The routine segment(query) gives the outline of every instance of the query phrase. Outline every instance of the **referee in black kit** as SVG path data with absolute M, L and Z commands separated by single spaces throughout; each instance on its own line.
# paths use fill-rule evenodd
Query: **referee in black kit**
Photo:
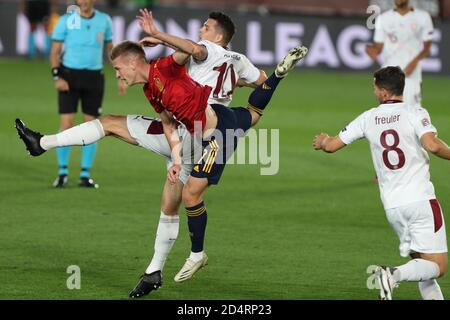
M 112 22 L 109 15 L 94 9 L 94 0 L 76 0 L 76 6 L 73 11 L 61 16 L 53 32 L 52 39 L 52 45 L 50 59 L 55 86 L 58 92 L 58 100 L 60 119 L 60 131 L 73 127 L 75 114 L 80 100 L 85 121 L 91 121 L 100 116 L 104 90 L 103 59 L 104 46 L 110 52 L 112 48 Z M 90 176 L 90 172 L 96 152 L 96 144 L 82 146 L 81 172 L 78 186 L 90 188 L 99 188 Z M 68 183 L 68 170 L 70 147 L 59 147 L 57 151 L 58 163 L 58 176 L 52 186 L 60 188 L 65 187 Z M 119 94 L 125 94 L 125 86 L 119 81 Z

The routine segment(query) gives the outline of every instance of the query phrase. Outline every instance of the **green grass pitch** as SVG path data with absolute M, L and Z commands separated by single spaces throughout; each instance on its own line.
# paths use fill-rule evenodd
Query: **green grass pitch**
M 299 70 L 286 78 L 281 84 L 258 127 L 280 129 L 280 168 L 277 175 L 261 176 L 259 165 L 228 165 L 220 185 L 209 190 L 206 200 L 209 215 L 206 242 L 210 263 L 192 280 L 178 285 L 172 278 L 185 261 L 190 247 L 185 214 L 181 211 L 180 234 L 166 263 L 163 287 L 149 295 L 147 299 L 376 299 L 379 292 L 367 289 L 367 266 L 375 264 L 397 265 L 406 262 L 398 253 L 398 240 L 386 220 L 376 185 L 372 183 L 374 172 L 367 143 L 363 140 L 332 156 L 312 149 L 312 136 L 323 131 L 334 134 L 361 112 L 375 105 L 372 90 L 372 76 L 368 73 L 315 72 Z M 28 156 L 13 127 L 14 119 L 19 116 L 32 128 L 45 133 L 55 133 L 58 128 L 56 96 L 47 62 L 1 59 L 0 66 L 2 76 L 0 93 L 0 299 L 125 299 L 146 267 L 153 252 L 153 242 L 159 217 L 160 197 L 166 173 L 164 161 L 161 157 L 109 137 L 100 142 L 92 174 L 101 187 L 97 190 L 80 190 L 77 186 L 80 162 L 80 149 L 72 148 L 70 167 L 70 188 L 57 191 L 50 186 L 56 175 L 56 151 L 51 151 L 36 159 Z M 442 138 L 450 143 L 449 78 L 424 75 L 424 102 Z M 126 96 L 118 97 L 112 67 L 106 66 L 107 85 L 103 113 L 124 114 L 154 114 L 139 87 L 131 88 Z M 431 157 L 432 179 L 446 217 L 450 211 L 449 162 Z M 68 290 L 66 268 L 77 264 L 81 270 L 81 290 Z M 420 299 L 416 283 L 402 283 L 393 297 L 399 299 Z M 250 89 L 241 89 L 236 92 L 232 106 L 245 105 Z M 450 298 L 450 277 L 446 276 L 439 281 L 445 297 Z

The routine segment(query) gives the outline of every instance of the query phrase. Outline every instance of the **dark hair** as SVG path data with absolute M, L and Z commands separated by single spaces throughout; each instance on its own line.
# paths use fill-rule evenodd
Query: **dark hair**
M 231 40 L 235 33 L 236 29 L 236 28 L 233 22 L 229 16 L 221 12 L 212 12 L 209 14 L 209 18 L 212 19 L 216 20 L 220 28 L 222 29 L 224 37 L 225 43 L 228 44 Z
M 398 96 L 402 96 L 405 84 L 405 75 L 401 68 L 397 66 L 388 66 L 378 70 L 374 73 L 375 83 L 379 88 L 383 88 L 393 95 Z
M 145 58 L 145 53 L 141 45 L 135 42 L 129 41 L 125 41 L 113 47 L 111 51 L 110 56 L 111 61 L 124 54 L 135 54 L 143 58 Z

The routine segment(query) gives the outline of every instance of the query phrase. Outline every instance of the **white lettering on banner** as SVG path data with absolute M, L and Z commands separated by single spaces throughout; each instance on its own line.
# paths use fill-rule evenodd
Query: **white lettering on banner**
M 314 37 L 313 41 L 311 43 L 308 54 L 306 57 L 305 65 L 310 66 L 316 66 L 321 63 L 325 63 L 327 66 L 335 68 L 339 67 L 340 63 L 331 38 L 327 29 L 326 25 L 320 25 L 317 32 Z
M 345 28 L 340 34 L 337 40 L 337 48 L 341 59 L 344 64 L 349 67 L 353 69 L 362 69 L 370 67 L 372 65 L 372 61 L 369 56 L 365 52 L 365 48 L 366 42 L 370 40 L 371 36 L 371 32 L 362 26 L 352 25 Z M 352 45 L 355 40 L 361 40 L 355 44 L 354 53 L 352 49 Z
M 421 61 L 422 70 L 424 71 L 433 72 L 440 72 L 442 69 L 442 63 L 441 61 L 438 57 L 439 53 L 439 48 L 438 43 L 442 42 L 441 41 L 442 35 L 441 30 L 438 29 L 434 29 L 433 37 L 433 41 L 430 48 L 430 53 L 429 57 L 426 58 Z
M 120 43 L 120 42 L 124 41 L 125 22 L 125 18 L 122 16 L 115 16 L 112 18 L 113 30 L 113 43 L 116 44 Z
M 321 24 L 315 29 L 307 29 L 304 23 L 292 22 L 279 22 L 273 25 L 264 24 L 260 21 L 248 21 L 246 27 L 246 51 L 238 48 L 256 65 L 267 66 L 276 64 L 283 58 L 290 48 L 304 42 L 302 38 L 307 34 L 313 35 L 311 43 L 306 44 L 310 49 L 306 59 L 301 61 L 299 65 L 303 64 L 309 67 L 314 67 L 322 64 L 331 68 L 347 67 L 351 69 L 364 69 L 372 67 L 372 62 L 365 52 L 365 43 L 370 41 L 372 33 L 361 24 L 351 24 L 342 29 L 335 40 L 328 31 L 334 27 Z M 133 20 L 127 26 L 125 16 L 113 16 L 113 43 L 116 44 L 125 40 L 138 41 L 145 36 L 137 20 Z M 201 19 L 189 19 L 185 26 L 179 24 L 175 19 L 167 19 L 164 27 L 160 22 L 155 20 L 155 24 L 159 30 L 174 34 L 180 37 L 194 40 L 198 40 L 198 31 L 202 24 Z M 435 28 L 429 57 L 421 61 L 423 71 L 437 73 L 442 71 L 443 67 L 442 61 L 439 57 L 440 50 L 439 45 L 442 40 L 442 31 Z M 22 13 L 16 15 L 16 54 L 23 55 L 28 52 L 28 36 L 30 29 L 29 21 Z M 171 54 L 172 50 L 161 45 L 146 49 L 147 57 L 151 59 L 163 55 Z M 36 33 L 36 46 L 39 51 L 44 51 L 45 45 L 45 30 L 41 24 Z M 266 34 L 273 34 L 274 38 L 267 39 Z M 3 53 L 7 44 L 3 42 Z M 274 28 L 273 32 L 269 32 L 268 28 Z M 378 61 L 382 61 L 381 55 Z
M 274 56 L 273 52 L 269 51 L 270 50 L 264 51 L 261 50 L 261 23 L 256 21 L 252 21 L 247 24 L 247 57 L 256 65 L 260 64 L 263 65 L 272 65 L 274 62 Z
M 301 40 L 298 38 L 304 35 L 304 26 L 299 23 L 289 23 L 283 22 L 281 23 L 277 23 L 275 27 L 275 35 L 276 60 L 277 61 L 281 61 L 290 49 L 300 44 Z
M 28 20 L 24 14 L 20 13 L 17 15 L 16 22 L 16 52 L 21 55 L 27 53 L 28 41 L 27 37 L 30 31 L 30 26 Z
M 0 39 L 0 54 L 4 51 L 3 44 L 1 38 Z

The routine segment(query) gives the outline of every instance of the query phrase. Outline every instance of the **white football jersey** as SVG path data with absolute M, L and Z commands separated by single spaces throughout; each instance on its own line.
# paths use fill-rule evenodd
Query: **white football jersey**
M 432 20 L 428 12 L 414 8 L 413 10 L 403 16 L 393 9 L 387 11 L 377 17 L 375 24 L 374 42 L 380 43 L 384 43 L 383 52 L 383 67 L 388 66 L 400 66 L 403 70 L 408 63 L 412 61 L 419 53 L 423 48 L 423 42 L 432 40 L 433 34 L 433 25 Z M 408 77 L 421 81 L 421 67 L 419 63 L 414 72 Z
M 435 199 L 434 187 L 430 180 L 429 165 L 429 158 L 427 153 L 423 148 L 420 142 L 422 135 L 429 132 L 437 132 L 431 121 L 428 113 L 424 108 L 405 104 L 401 102 L 382 104 L 365 112 L 359 116 L 340 132 L 339 136 L 346 145 L 364 137 L 369 141 L 373 162 L 378 178 L 381 199 L 386 209 L 403 206 L 418 201 Z
M 232 94 L 239 79 L 243 80 L 247 83 L 254 83 L 259 77 L 260 73 L 259 69 L 254 66 L 245 55 L 228 50 L 212 42 L 203 40 L 197 43 L 205 46 L 208 51 L 208 55 L 206 59 L 202 61 L 195 60 L 191 55 L 188 72 L 191 77 L 200 84 L 209 86 L 213 88 L 209 98 L 208 103 L 212 104 L 216 103 L 228 106 L 232 98 Z

